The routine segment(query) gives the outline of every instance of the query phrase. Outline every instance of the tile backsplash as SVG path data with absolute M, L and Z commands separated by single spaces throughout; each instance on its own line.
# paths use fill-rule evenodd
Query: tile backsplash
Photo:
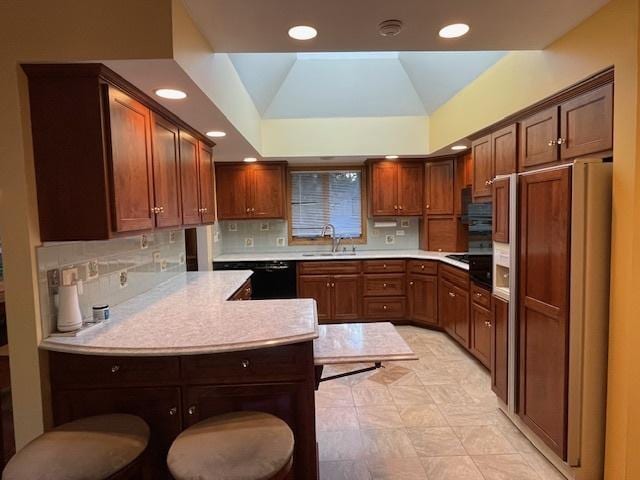
M 288 228 L 286 220 L 245 220 L 241 221 L 221 221 L 216 226 L 218 242 L 216 242 L 216 254 L 234 253 L 265 252 L 276 252 L 283 249 L 294 251 L 322 250 L 329 249 L 328 245 L 312 245 L 308 246 L 298 245 L 288 246 Z M 410 249 L 417 249 L 419 245 L 419 218 L 391 218 L 384 221 L 396 221 L 396 227 L 375 227 L 373 219 L 368 219 L 367 232 L 367 244 L 356 244 L 357 250 Z M 343 247 L 351 248 L 349 241 L 344 239 Z
M 81 310 L 84 318 L 90 318 L 93 306 L 99 304 L 116 305 L 144 292 L 180 273 L 186 271 L 184 230 L 156 232 L 149 234 L 103 241 L 53 243 L 44 245 L 37 250 L 39 275 L 40 304 L 44 335 L 55 331 L 56 319 L 56 298 L 48 289 L 47 271 L 77 267 L 83 284 L 83 291 L 79 298 Z M 121 273 L 126 271 L 126 287 L 121 285 Z M 92 274 L 97 265 L 97 278 Z

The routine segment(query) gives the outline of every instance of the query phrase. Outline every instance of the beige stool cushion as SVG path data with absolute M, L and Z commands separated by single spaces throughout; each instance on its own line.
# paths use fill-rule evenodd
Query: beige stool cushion
M 170 471 L 177 480 L 258 480 L 269 479 L 285 467 L 293 456 L 294 440 L 292 431 L 284 421 L 272 415 L 259 412 L 235 412 L 210 418 L 200 422 L 184 431 L 177 437 L 169 451 L 167 460 Z
M 2 475 L 2 480 L 93 480 L 104 479 L 124 468 L 135 460 L 146 448 L 149 437 L 149 427 L 141 418 L 131 415 L 113 414 L 85 418 L 62 425 L 40 436 L 29 443 L 10 460 Z

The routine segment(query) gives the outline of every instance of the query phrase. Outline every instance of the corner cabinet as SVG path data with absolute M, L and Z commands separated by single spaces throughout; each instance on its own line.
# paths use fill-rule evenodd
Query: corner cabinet
M 284 219 L 286 215 L 285 211 L 286 187 L 286 162 L 262 162 L 257 164 L 235 163 L 216 163 L 216 187 L 218 202 L 218 216 L 219 220 L 256 219 Z
M 41 241 L 101 240 L 162 228 L 174 228 L 186 224 L 211 222 L 213 217 L 200 216 L 197 222 L 188 220 L 189 212 L 185 210 L 183 200 L 191 195 L 208 199 L 213 215 L 213 192 L 205 183 L 196 188 L 184 182 L 181 134 L 187 131 L 195 140 L 199 149 L 209 151 L 208 163 L 212 164 L 211 142 L 193 131 L 177 117 L 103 65 L 99 64 L 73 64 L 55 65 L 22 65 L 28 80 Z
M 423 192 L 423 165 L 419 162 L 371 161 L 369 170 L 370 178 L 370 216 L 418 216 L 422 214 Z

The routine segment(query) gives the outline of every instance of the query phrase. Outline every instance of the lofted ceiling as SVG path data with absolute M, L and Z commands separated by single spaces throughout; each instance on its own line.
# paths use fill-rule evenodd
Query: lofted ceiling
M 336 53 L 303 53 L 231 54 L 230 58 L 249 94 L 263 118 L 382 117 L 389 116 L 420 116 L 429 115 L 503 56 L 504 52 L 340 52 Z
M 183 0 L 195 23 L 216 52 L 226 52 L 356 51 L 537 50 L 542 49 L 601 8 L 609 0 L 547 0 L 525 1 L 503 0 L 450 0 L 446 1 L 426 0 L 280 0 L 276 1 L 256 0 Z M 470 24 L 471 30 L 465 37 L 453 40 L 440 39 L 437 33 L 442 26 L 459 22 Z M 313 40 L 301 42 L 290 39 L 287 35 L 289 27 L 301 24 L 315 26 L 319 35 Z M 405 24 L 400 34 L 393 37 L 383 37 L 378 34 L 378 23 L 389 19 L 399 19 Z

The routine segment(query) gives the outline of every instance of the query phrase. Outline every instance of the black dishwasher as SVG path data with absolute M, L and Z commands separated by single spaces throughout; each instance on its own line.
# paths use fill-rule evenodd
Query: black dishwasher
M 296 298 L 297 294 L 296 289 L 296 261 L 238 261 L 236 262 L 213 262 L 213 270 L 252 270 L 254 273 L 251 278 L 252 286 L 252 299 L 258 300 L 267 299 L 287 299 Z

